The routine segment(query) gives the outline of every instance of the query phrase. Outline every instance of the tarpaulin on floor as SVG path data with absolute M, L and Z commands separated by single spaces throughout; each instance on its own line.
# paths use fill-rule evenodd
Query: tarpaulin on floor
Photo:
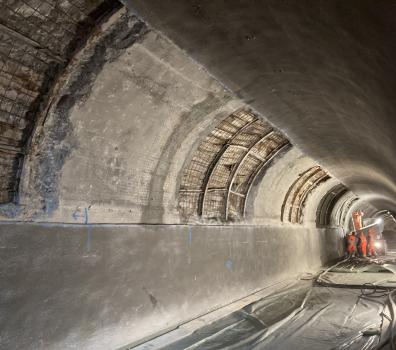
M 317 280 L 323 284 L 335 286 L 339 285 L 344 286 L 357 286 L 373 287 L 396 288 L 396 263 L 390 259 L 372 259 L 356 258 L 354 259 L 349 259 L 341 262 L 334 267 L 326 271 L 319 276 Z
M 204 326 L 187 337 L 177 341 L 171 345 L 163 348 L 168 350 L 189 349 L 211 350 L 222 349 L 228 349 L 313 350 L 341 350 L 346 349 L 357 350 L 380 349 L 385 350 L 392 349 L 389 340 L 392 336 L 391 332 L 395 326 L 394 321 L 394 304 L 395 293 L 381 287 L 343 288 L 319 284 L 314 280 L 300 280 L 286 289 L 272 294 L 249 305 L 238 311 Z M 372 272 L 374 268 L 369 273 L 371 279 L 372 274 L 389 277 L 394 274 L 388 270 L 382 271 L 380 266 L 376 266 L 378 272 Z M 359 275 L 355 273 L 337 272 L 341 275 Z M 337 274 L 333 271 L 327 271 L 326 273 Z

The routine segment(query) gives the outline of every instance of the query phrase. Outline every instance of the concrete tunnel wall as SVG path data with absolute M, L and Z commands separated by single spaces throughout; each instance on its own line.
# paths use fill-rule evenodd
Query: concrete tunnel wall
M 23 169 L 17 210 L 7 212 L 7 206 L 3 206 L 3 216 L 9 219 L 73 223 L 156 223 L 179 224 L 185 222 L 179 213 L 178 199 L 181 177 L 205 137 L 222 121 L 235 111 L 249 108 L 160 33 L 149 29 L 135 17 L 126 16 L 123 9 L 103 25 L 104 31 L 100 36 L 96 35 L 75 58 L 57 84 L 50 108 L 36 129 Z M 301 173 L 318 164 L 293 146 L 274 159 L 268 167 L 263 169 L 253 184 L 248 199 L 246 216 L 242 222 L 252 224 L 278 225 L 280 221 L 280 210 L 288 190 Z M 306 215 L 311 215 L 311 226 L 314 226 L 315 207 L 325 193 L 319 191 Z
M 125 0 L 129 7 L 157 29 L 164 33 L 207 69 L 215 77 L 286 133 L 299 148 L 316 160 L 355 193 L 380 208 L 387 208 L 396 211 L 395 158 L 394 118 L 395 112 L 396 71 L 394 67 L 396 48 L 394 39 L 396 7 L 393 1 L 356 0 L 352 1 L 337 0 L 329 1 L 290 1 L 266 0 L 262 2 L 232 0 L 224 2 L 201 0 L 197 1 L 171 0 L 158 2 L 150 0 Z
M 18 204 L 3 206 L 0 234 L 3 269 L 0 277 L 2 306 L 0 311 L 1 347 L 9 349 L 29 348 L 42 349 L 115 349 L 224 305 L 280 280 L 316 270 L 324 263 L 342 254 L 339 229 L 317 228 L 314 220 L 320 199 L 339 181 L 333 178 L 301 194 L 308 197 L 301 204 L 301 223 L 282 222 L 281 213 L 285 198 L 302 173 L 318 164 L 294 146 L 278 156 L 258 174 L 247 198 L 246 216 L 235 223 L 195 218 L 188 222 L 180 215 L 178 203 L 181 178 L 203 140 L 221 122 L 236 111 L 250 108 L 165 37 L 122 9 L 101 25 L 101 29 L 73 59 L 54 87 L 50 107 L 38 122 L 23 169 Z
M 0 243 L 2 247 L 2 267 L 0 296 L 2 301 L 0 317 L 1 335 L 0 343 L 4 349 L 114 349 L 175 326 L 179 323 L 220 307 L 267 286 L 304 272 L 314 271 L 322 262 L 316 252 L 324 248 L 322 234 L 302 228 L 286 231 L 280 227 L 242 226 L 201 226 L 139 225 L 125 226 L 1 224 Z

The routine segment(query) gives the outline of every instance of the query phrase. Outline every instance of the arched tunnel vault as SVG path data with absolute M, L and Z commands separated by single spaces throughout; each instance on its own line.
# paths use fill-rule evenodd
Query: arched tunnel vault
M 54 222 L 147 223 L 178 223 L 177 196 L 176 187 L 180 177 L 179 173 L 195 142 L 210 128 L 244 104 L 226 90 L 163 36 L 151 30 L 140 20 L 125 13 L 125 9 L 121 9 L 101 25 L 57 81 L 51 101 L 34 134 L 26 159 L 20 187 L 19 200 L 16 206 L 3 206 L 4 216 L 16 220 L 49 220 Z
M 367 82 L 360 86 L 355 74 L 367 71 L 342 64 L 342 50 L 334 42 L 328 28 L 347 36 L 349 54 L 354 40 L 332 6 L 320 26 L 323 35 L 308 31 L 300 22 L 305 13 L 309 21 L 319 13 L 316 2 L 311 8 L 294 1 L 289 13 L 283 2 L 268 1 L 251 16 L 254 2 L 229 1 L 221 20 L 212 11 L 221 3 L 205 1 L 197 7 L 185 2 L 134 2 L 138 11 L 129 11 L 117 1 L 58 0 L 51 3 L 45 1 L 18 0 L 7 2 L 6 11 L 0 14 L 1 81 L 0 146 L 0 247 L 3 270 L 0 276 L 0 348 L 48 350 L 71 347 L 81 349 L 116 349 L 162 332 L 272 285 L 305 272 L 315 272 L 326 262 L 343 255 L 343 234 L 350 229 L 350 214 L 359 208 L 374 216 L 385 202 L 392 207 L 392 191 L 376 191 L 382 180 L 390 190 L 394 185 L 387 152 L 383 163 L 370 173 L 365 170 L 377 163 L 374 158 L 394 143 L 382 127 L 373 136 L 384 136 L 384 145 L 369 145 L 367 158 L 357 158 L 356 150 L 368 145 L 359 131 L 372 128 L 371 121 L 345 134 L 361 107 L 370 111 L 362 114 L 363 121 L 376 111 L 382 117 L 387 110 L 389 122 L 393 106 L 379 107 L 389 92 L 389 83 L 380 84 L 386 93 L 363 103 L 362 94 L 369 97 L 372 90 Z M 318 70 L 304 70 L 304 34 L 315 43 L 318 35 L 336 45 L 334 65 L 329 64 L 316 46 L 311 51 Z M 323 135 L 334 129 L 335 122 L 341 134 Z M 159 10 L 163 11 L 163 22 L 155 20 Z M 338 88 L 345 93 L 345 100 L 337 92 Z M 357 43 L 354 50 L 365 52 Z M 380 63 L 385 58 L 376 51 Z M 187 46 L 185 34 L 192 40 Z M 305 144 L 303 134 L 311 139 Z
M 347 193 L 351 193 L 345 186 L 331 176 L 312 160 L 305 156 L 297 149 L 291 150 L 291 145 L 285 137 L 255 113 L 245 108 L 235 112 L 223 120 L 200 142 L 191 159 L 182 172 L 178 197 L 180 214 L 182 222 L 200 223 L 241 221 L 255 223 L 271 223 L 277 225 L 284 223 L 314 225 L 318 227 L 339 227 L 344 225 L 346 213 L 350 207 L 347 199 L 339 200 Z M 244 163 L 250 156 L 254 160 L 245 168 Z M 252 188 L 254 193 L 248 198 Z M 305 212 L 308 220 L 303 220 Z M 238 200 L 233 203 L 233 196 Z M 282 202 L 274 200 L 283 198 Z M 256 154 L 257 150 L 264 153 Z M 352 194 L 352 199 L 357 197 Z M 276 136 L 275 140 L 270 136 Z
M 227 222 L 263 224 L 271 220 L 273 225 L 279 225 L 281 205 L 274 202 L 275 198 L 284 198 L 283 190 L 289 188 L 298 176 L 297 171 L 305 171 L 307 166 L 317 166 L 314 161 L 295 150 L 287 157 L 292 146 L 284 135 L 224 88 L 164 37 L 149 28 L 140 20 L 121 10 L 97 28 L 96 33 L 76 55 L 55 86 L 46 113 L 40 120 L 27 155 L 21 182 L 18 206 L 4 207 L 5 216 L 17 220 L 27 220 L 78 223 L 205 223 Z
M 18 206 L 9 208 L 5 207 L 1 210 L 8 217 L 13 216 L 21 218 L 36 218 L 43 214 L 52 216 L 53 220 L 64 220 L 66 215 L 70 218 L 79 217 L 84 208 L 88 208 L 94 212 L 97 206 L 101 207 L 97 215 L 103 219 L 102 210 L 108 211 L 109 218 L 114 216 L 113 204 L 116 208 L 116 212 L 125 212 L 125 206 L 134 208 L 128 209 L 131 214 L 128 218 L 123 214 L 122 222 L 159 222 L 163 221 L 172 222 L 179 216 L 178 209 L 173 202 L 179 201 L 183 217 L 191 215 L 184 210 L 183 200 L 179 200 L 178 185 L 174 180 L 179 178 L 180 167 L 181 161 L 175 159 L 169 160 L 170 155 L 178 153 L 179 158 L 189 159 L 187 153 L 191 151 L 187 147 L 188 142 L 184 141 L 184 154 L 177 152 L 182 140 L 187 135 L 192 140 L 197 137 L 201 137 L 205 133 L 204 129 L 194 132 L 194 123 L 197 123 L 198 115 L 201 119 L 201 129 L 205 124 L 204 120 L 206 114 L 219 120 L 228 112 L 232 113 L 233 109 L 231 105 L 243 106 L 245 104 L 228 92 L 218 96 L 217 92 L 224 88 L 220 85 L 216 86 L 217 91 L 209 89 L 212 94 L 207 96 L 205 103 L 199 104 L 204 100 L 197 95 L 193 97 L 194 101 L 187 106 L 177 102 L 185 114 L 190 114 L 190 122 L 171 123 L 166 126 L 169 130 L 175 130 L 172 141 L 165 144 L 159 143 L 158 151 L 163 153 L 152 158 L 148 152 L 146 156 L 137 157 L 146 160 L 152 159 L 154 168 L 144 171 L 145 175 L 139 174 L 135 176 L 130 174 L 130 180 L 125 180 L 121 185 L 120 180 L 115 178 L 120 175 L 114 173 L 114 184 L 101 182 L 101 191 L 107 192 L 107 196 L 113 193 L 117 193 L 122 187 L 126 190 L 124 195 L 118 196 L 117 194 L 106 204 L 97 190 L 94 196 L 90 195 L 83 199 L 78 194 L 72 195 L 74 185 L 58 186 L 58 181 L 69 176 L 59 176 L 67 167 L 63 169 L 63 162 L 67 160 L 69 155 L 80 141 L 82 134 L 78 135 L 73 139 L 72 134 L 68 132 L 91 126 L 86 123 L 77 122 L 77 129 L 73 123 L 69 123 L 69 118 L 61 118 L 65 110 L 77 109 L 74 105 L 82 105 L 78 100 L 70 97 L 79 85 L 69 83 L 69 92 L 66 87 L 61 88 L 64 79 L 76 78 L 77 73 L 72 72 L 81 60 L 87 59 L 84 55 L 91 55 L 91 68 L 88 68 L 88 75 L 92 77 L 85 80 L 83 90 L 87 89 L 88 93 L 84 92 L 78 95 L 80 99 L 85 99 L 90 93 L 91 85 L 96 80 L 96 76 L 104 64 L 97 61 L 100 55 L 86 52 L 93 49 L 91 41 L 91 49 L 87 49 L 74 59 L 75 64 L 70 66 L 63 75 L 58 78 L 59 83 L 52 87 L 61 91 L 53 91 L 53 96 L 57 96 L 58 101 L 45 99 L 45 95 L 39 92 L 32 107 L 22 113 L 30 122 L 22 123 L 24 129 L 16 129 L 14 124 L 9 131 L 7 125 L 3 137 L 7 137 L 11 129 L 17 130 L 15 136 L 7 139 L 19 145 L 13 151 L 6 143 L 3 150 L 4 158 L 2 163 L 4 178 L 2 197 L 2 202 L 17 200 Z M 109 28 L 101 29 L 98 23 L 121 5 L 115 1 L 98 2 L 90 5 L 77 5 L 67 2 L 67 6 L 61 3 L 36 9 L 34 6 L 20 2 L 14 4 L 15 8 L 8 6 L 3 19 L 2 36 L 9 38 L 15 36 L 16 44 L 12 47 L 10 39 L 4 40 L 4 52 L 9 52 L 7 57 L 4 53 L 3 57 L 9 58 L 10 64 L 4 65 L 4 69 L 12 66 L 15 72 L 14 76 L 8 70 L 4 73 L 10 80 L 10 87 L 17 86 L 20 81 L 19 70 L 25 67 L 33 74 L 28 62 L 24 65 L 17 66 L 12 60 L 14 56 L 20 60 L 28 57 L 38 62 L 41 58 L 33 58 L 38 55 L 47 55 L 51 68 L 54 61 L 57 65 L 57 71 L 66 65 L 81 43 L 85 41 L 89 34 L 95 32 L 96 37 L 102 31 Z M 204 189 L 197 188 L 183 189 L 183 183 L 180 188 L 182 192 L 190 191 L 188 195 L 198 197 L 196 209 L 192 203 L 189 210 L 206 219 L 235 220 L 248 216 L 246 215 L 247 195 L 252 184 L 261 171 L 261 167 L 265 167 L 265 158 L 270 154 L 265 154 L 263 159 L 258 153 L 262 152 L 257 148 L 266 144 L 265 139 L 268 138 L 272 140 L 275 134 L 266 135 L 260 131 L 256 134 L 261 135 L 264 139 L 254 146 L 254 142 L 260 141 L 253 138 L 243 141 L 247 144 L 225 146 L 221 152 L 219 164 L 210 164 L 213 168 L 204 176 L 207 176 Z M 143 75 L 137 76 L 132 68 L 132 75 L 137 85 L 150 89 L 151 98 L 164 101 L 171 101 L 176 94 L 169 96 L 163 91 L 169 86 L 165 81 L 160 84 L 151 82 Z M 123 37 L 119 34 L 118 44 L 106 52 L 106 55 L 112 56 L 116 50 L 123 50 L 145 33 L 145 23 L 137 21 L 132 37 Z M 16 19 L 20 19 L 24 16 L 28 18 L 27 25 L 30 29 L 34 25 L 38 28 L 43 27 L 41 37 L 23 39 L 23 34 L 28 32 L 25 27 L 20 34 L 12 25 L 16 25 Z M 52 41 L 48 41 L 45 46 L 43 42 L 45 34 L 49 32 L 51 27 L 55 22 L 55 18 L 61 22 L 69 12 L 73 20 L 67 22 L 70 28 L 64 22 L 57 33 L 51 35 L 54 45 L 53 53 L 46 47 L 51 45 Z M 356 186 L 368 187 L 370 182 L 367 178 L 364 166 L 359 164 L 359 175 L 354 175 L 357 180 L 354 184 L 351 177 L 346 179 L 352 189 L 356 191 Z M 34 129 L 34 123 L 37 118 L 39 102 L 43 111 L 40 123 L 49 123 L 45 126 L 38 125 L 36 135 L 33 139 L 32 148 L 28 148 L 29 130 Z M 93 194 L 95 186 L 91 183 L 85 183 L 85 175 L 81 172 L 77 185 L 79 189 Z M 167 54 L 165 49 L 163 53 L 154 52 L 151 47 L 146 50 L 147 59 L 153 61 L 154 56 L 161 61 Z M 148 183 L 149 188 L 145 189 L 143 185 L 140 195 L 128 193 L 128 188 L 137 183 Z M 49 71 L 45 74 L 52 74 L 47 80 L 33 79 L 35 83 L 44 85 L 39 89 L 48 91 L 51 87 L 48 79 L 53 79 L 55 75 Z M 370 189 L 370 196 L 361 198 L 379 198 L 375 205 L 381 207 L 381 198 L 387 198 L 387 206 L 391 203 L 391 192 L 387 196 L 377 195 Z M 22 159 L 26 152 L 28 160 L 24 168 L 23 178 L 20 187 L 20 198 L 18 199 L 17 189 L 22 168 Z M 376 181 L 387 178 L 386 187 L 392 186 L 392 182 L 388 179 L 387 175 L 374 174 L 372 178 L 376 177 Z M 53 41 L 55 36 L 64 32 L 69 40 L 65 40 L 61 43 Z M 301 215 L 301 209 L 295 209 L 298 205 L 292 209 L 300 212 L 291 214 L 293 218 L 287 219 L 297 223 Z M 18 88 L 7 89 L 8 94 L 12 93 L 19 96 L 17 102 L 22 99 L 23 89 L 18 93 Z M 96 134 L 95 139 L 99 140 L 103 136 L 95 131 L 99 124 L 92 126 L 93 133 L 89 137 Z M 95 48 L 102 50 L 107 45 L 105 40 L 112 40 L 111 35 Z M 112 166 L 121 159 L 116 155 L 107 161 Z M 192 114 L 189 108 L 192 104 L 196 104 L 196 109 L 201 109 L 199 113 Z M 84 22 L 90 23 L 85 29 L 84 35 L 81 32 L 81 27 Z M 48 152 L 54 153 L 52 160 L 45 157 Z M 62 135 L 66 135 L 67 140 L 57 143 Z M 289 134 L 294 135 L 288 126 L 284 128 Z M 40 163 L 34 159 L 38 153 L 41 158 Z M 319 157 L 321 164 L 327 165 L 327 161 Z M 231 168 L 227 176 L 223 174 L 227 167 Z M 40 134 L 44 130 L 46 134 L 41 141 Z M 220 112 L 221 108 L 228 103 L 229 107 Z M 282 139 L 272 141 L 277 144 L 282 143 Z M 51 162 L 54 164 L 35 166 L 39 163 L 44 164 Z M 120 108 L 113 108 L 115 113 L 119 113 Z M 308 127 L 309 133 L 316 132 L 312 128 Z M 333 173 L 338 174 L 338 169 L 331 169 Z M 270 9 L 275 12 L 282 9 L 275 10 L 271 4 Z M 49 11 L 45 16 L 39 11 Z M 121 147 L 115 146 L 115 151 L 119 151 Z M 31 46 L 28 51 L 27 46 L 29 40 Z M 304 144 L 299 143 L 299 147 L 305 148 Z M 159 163 L 154 166 L 157 159 L 161 159 Z M 172 109 L 176 106 L 168 102 Z M 57 113 L 58 118 L 50 116 Z M 5 96 L 5 100 L 9 101 L 10 97 Z M 10 110 L 8 119 L 13 115 Z M 144 113 L 139 113 L 139 117 L 143 117 Z M 173 176 L 169 175 L 169 171 L 173 171 Z M 139 7 L 139 0 L 134 4 Z M 198 75 L 192 74 L 193 80 Z M 114 101 L 109 101 L 106 108 Z M 138 166 L 139 171 L 145 166 Z M 274 152 L 281 151 L 275 147 Z M 152 145 L 147 148 L 154 150 Z M 77 120 L 74 114 L 71 118 Z M 110 148 L 105 154 L 110 154 Z M 173 165 L 178 163 L 178 169 Z M 20 49 L 15 45 L 22 45 Z M 80 80 L 84 74 L 80 73 Z M 92 176 L 88 182 L 94 180 Z M 241 166 L 232 166 L 237 163 Z M 60 61 L 64 62 L 59 67 Z M 202 195 L 197 193 L 202 190 Z M 130 196 L 135 196 L 132 201 Z M 164 135 L 163 139 L 164 143 L 166 138 Z M 10 25 L 6 22 L 11 20 Z M 350 168 L 355 167 L 352 163 Z M 58 213 L 53 215 L 54 210 Z M 46 102 L 49 109 L 46 109 Z M 208 131 L 209 126 L 205 125 Z M 36 44 L 41 42 L 41 46 Z M 71 214 L 66 214 L 68 210 Z M 96 67 L 92 68 L 93 63 Z M 272 118 L 271 114 L 267 117 Z M 86 186 L 90 187 L 83 190 Z M 112 59 L 119 54 L 117 53 Z M 128 64 L 133 65 L 130 61 Z M 256 126 L 261 123 L 257 122 Z M 190 85 L 194 88 L 194 84 Z M 76 198 L 78 203 L 76 206 Z
M 262 3 L 232 0 L 227 2 L 170 0 L 166 1 L 126 0 L 127 4 L 150 23 L 181 47 L 220 81 L 290 137 L 295 145 L 318 162 L 359 196 L 371 195 L 367 200 L 376 201 L 375 206 L 396 209 L 395 159 L 394 117 L 396 110 L 396 71 L 394 67 L 396 52 L 394 41 L 396 8 L 393 1 L 374 2 L 370 0 L 354 1 L 283 1 L 269 0 Z

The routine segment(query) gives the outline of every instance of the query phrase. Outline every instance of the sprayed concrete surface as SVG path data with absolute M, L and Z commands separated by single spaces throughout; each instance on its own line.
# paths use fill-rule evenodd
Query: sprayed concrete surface
M 149 28 L 141 21 L 133 16 L 126 15 L 124 11 L 110 22 L 98 37 L 93 38 L 74 60 L 59 83 L 59 88 L 41 126 L 36 130 L 22 176 L 18 212 L 3 210 L 5 217 L 13 218 L 70 222 L 84 222 L 84 209 L 90 208 L 90 221 L 103 222 L 135 222 L 156 223 L 165 221 L 175 222 L 178 217 L 177 206 L 178 176 L 196 142 L 221 120 L 244 104 L 234 97 L 167 39 Z
M 313 271 L 330 258 L 326 254 L 325 231 L 298 229 L 289 231 L 261 226 L 228 227 L 212 226 L 173 226 L 165 225 L 143 226 L 125 226 L 9 224 L 0 224 L 0 245 L 2 262 L 1 285 L 0 327 L 1 331 L 0 349 L 112 349 L 120 347 L 245 296 L 260 288 L 302 272 Z M 321 254 L 311 254 L 315 250 Z
M 343 253 L 341 225 L 347 225 L 351 210 L 361 208 L 371 215 L 377 209 L 364 201 L 370 193 L 377 190 L 377 199 L 382 195 L 381 205 L 392 203 L 394 184 L 391 178 L 394 143 L 386 124 L 395 108 L 388 98 L 393 83 L 377 81 L 388 63 L 378 50 L 370 57 L 368 65 L 360 60 L 365 51 L 359 40 L 347 35 L 347 42 L 337 43 L 346 25 L 334 9 L 324 16 L 325 21 L 311 32 L 299 31 L 302 20 L 316 18 L 315 8 L 295 2 L 291 12 L 278 1 L 261 6 L 231 1 L 224 12 L 219 2 L 199 2 L 163 1 L 152 8 L 151 0 L 133 2 L 145 19 L 121 9 L 99 26 L 52 86 L 49 103 L 39 116 L 21 174 L 18 201 L 0 206 L 0 218 L 11 222 L 0 224 L 0 330 L 0 349 L 111 349 L 126 345 L 236 300 L 277 281 L 311 271 Z M 197 219 L 189 226 L 180 214 L 178 203 L 181 178 L 202 142 L 222 122 L 236 111 L 248 109 L 273 124 L 290 140 L 290 146 L 256 176 L 247 200 L 246 217 L 235 223 Z M 316 218 L 319 202 L 341 179 L 364 195 L 342 211 L 345 220 L 330 228 L 316 229 Z M 308 169 L 319 165 L 330 171 L 331 179 L 309 191 L 295 191 L 303 222 L 282 222 L 281 209 L 293 185 Z M 349 128 L 356 116 L 362 117 L 365 137 Z M 344 50 L 359 63 L 355 66 L 339 57 Z M 373 88 L 385 93 L 367 102 Z M 358 157 L 361 146 L 368 150 L 364 159 Z M 224 160 L 229 171 L 239 165 Z M 221 9 L 223 23 L 212 14 Z M 202 172 L 209 175 L 211 162 Z M 333 53 L 336 58 L 333 65 L 328 59 Z M 371 142 L 373 138 L 384 140 L 381 144 Z M 377 74 L 367 71 L 375 66 Z M 358 198 L 349 191 L 345 196 Z M 380 61 L 371 65 L 374 56 Z
M 339 0 L 329 1 L 280 1 L 276 0 L 252 1 L 165 0 L 160 2 L 147 0 L 125 0 L 129 7 L 166 35 L 201 64 L 222 83 L 255 108 L 285 133 L 293 143 L 318 162 L 359 195 L 379 206 L 396 209 L 395 154 L 396 72 L 394 66 L 396 51 L 394 38 L 396 30 L 395 23 L 396 8 L 393 1 L 372 1 L 368 0 L 350 1 Z
M 30 2 L 18 1 L 2 1 L 0 15 L 0 77 L 0 174 L 0 203 L 6 203 L 18 200 L 18 190 L 20 173 L 22 169 L 23 159 L 38 117 L 48 99 L 53 83 L 67 65 L 75 52 L 97 28 L 97 20 L 106 16 L 122 6 L 118 1 L 88 0 L 77 1 L 71 0 L 46 2 L 36 1 Z
M 181 177 L 203 139 L 223 120 L 232 113 L 248 106 L 226 89 L 169 40 L 136 17 L 121 10 L 102 25 L 102 29 L 75 57 L 58 83 L 48 111 L 36 129 L 22 175 L 18 204 L 0 207 L 5 219 L 79 223 L 185 223 L 179 212 L 179 192 Z M 277 157 L 258 178 L 252 187 L 245 223 L 254 224 L 278 225 L 282 204 L 286 191 L 304 170 L 316 163 L 292 145 L 284 157 Z

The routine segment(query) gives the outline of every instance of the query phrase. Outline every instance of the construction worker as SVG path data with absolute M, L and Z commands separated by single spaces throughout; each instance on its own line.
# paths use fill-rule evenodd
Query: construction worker
M 351 232 L 347 237 L 347 252 L 349 257 L 355 257 L 357 245 L 357 240 L 354 232 Z
M 377 254 L 375 248 L 376 235 L 376 231 L 374 228 L 370 228 L 368 232 L 368 256 L 376 256 Z
M 352 214 L 352 216 L 354 225 L 354 229 L 357 231 L 361 229 L 363 227 L 363 223 L 362 218 L 364 216 L 364 212 L 362 211 L 357 211 Z
M 365 235 L 363 231 L 361 231 L 359 235 L 359 244 L 360 252 L 361 256 L 366 257 L 367 255 L 367 240 Z

